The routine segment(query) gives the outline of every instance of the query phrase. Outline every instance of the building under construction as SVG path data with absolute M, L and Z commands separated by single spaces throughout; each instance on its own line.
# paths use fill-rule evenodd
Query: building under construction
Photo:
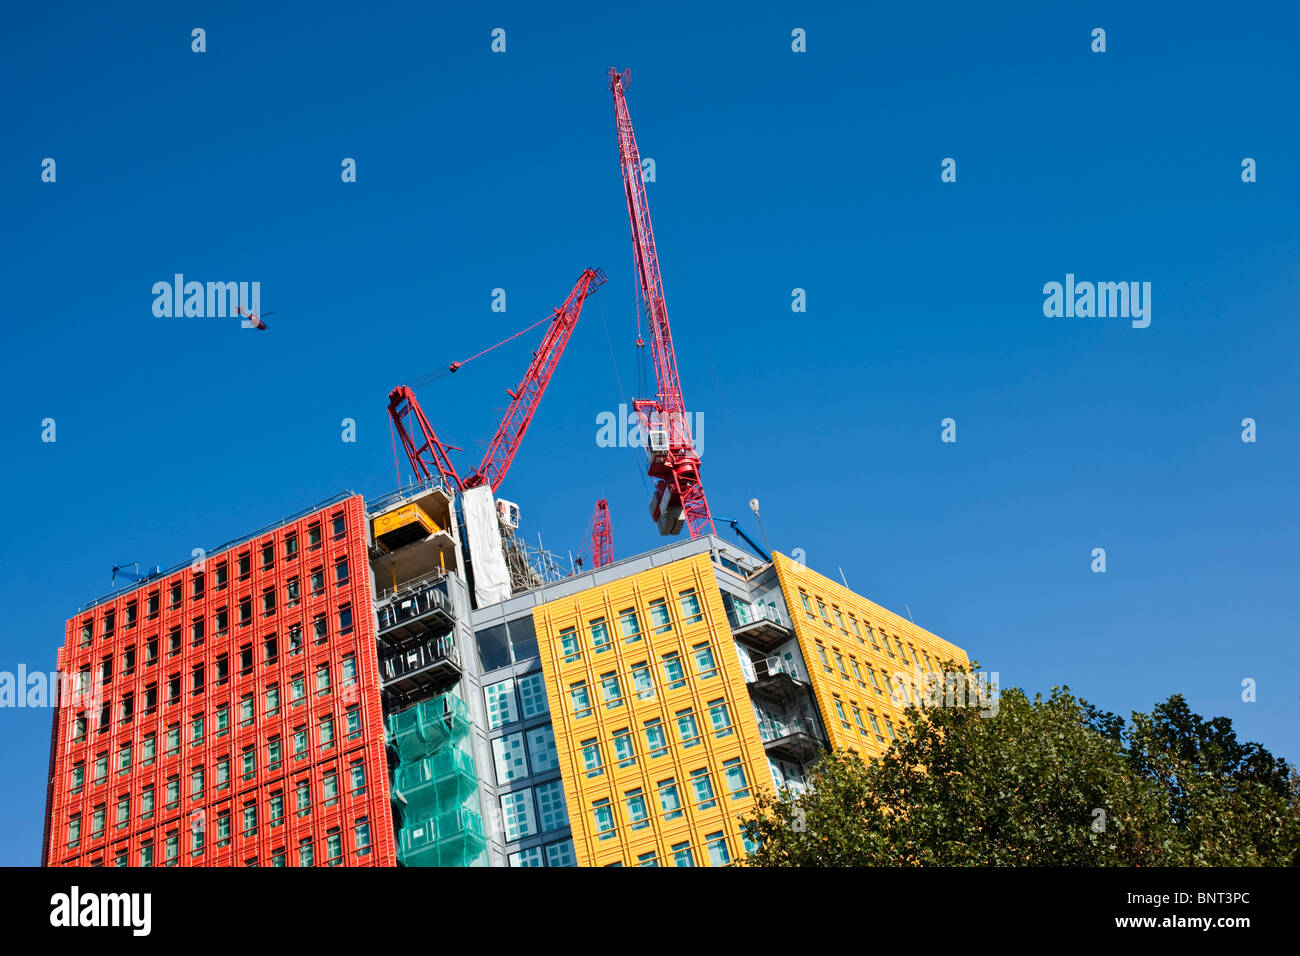
M 376 499 L 347 492 L 85 606 L 68 620 L 58 668 L 69 676 L 52 728 L 44 860 L 47 865 L 403 865 L 408 866 L 727 865 L 749 850 L 738 819 L 753 810 L 758 789 L 802 788 L 810 765 L 829 747 L 877 756 L 907 732 L 903 710 L 927 675 L 968 660 L 962 650 L 786 556 L 730 543 L 716 535 L 682 396 L 638 153 L 624 94 L 626 76 L 610 71 L 624 189 L 657 394 L 635 402 L 654 486 L 649 515 L 669 543 L 638 556 L 615 558 L 608 506 L 596 506 L 589 567 L 574 566 L 522 541 L 519 506 L 496 496 L 587 299 L 605 279 L 587 268 L 550 322 L 481 465 L 464 477 L 408 385 L 389 394 L 389 415 L 417 481 Z

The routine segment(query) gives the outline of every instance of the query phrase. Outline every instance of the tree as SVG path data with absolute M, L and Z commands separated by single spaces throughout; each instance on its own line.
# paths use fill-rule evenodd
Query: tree
M 812 770 L 808 792 L 759 793 L 757 811 L 743 822 L 748 837 L 759 845 L 747 863 L 762 866 L 975 865 L 1230 865 L 1295 863 L 1300 845 L 1300 816 L 1294 770 L 1256 744 L 1239 744 L 1227 718 L 1204 722 L 1176 695 L 1149 714 L 1134 713 L 1132 726 L 1057 687 L 1048 698 L 1004 690 L 996 716 L 984 717 L 973 707 L 908 708 L 912 733 L 872 763 L 844 750 L 824 755 Z

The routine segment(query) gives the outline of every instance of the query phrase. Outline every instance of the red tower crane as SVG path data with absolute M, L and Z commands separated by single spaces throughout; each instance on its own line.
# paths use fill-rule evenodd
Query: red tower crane
M 462 450 L 438 439 L 412 390 L 406 385 L 395 388 L 389 395 L 389 413 L 407 456 L 419 481 L 431 478 L 435 469 L 451 488 L 458 491 L 489 484 L 495 493 L 505 476 L 576 324 L 586 297 L 606 282 L 606 275 L 599 269 L 588 269 L 583 272 L 563 305 L 553 311 L 547 331 L 518 387 L 507 391 L 512 401 L 478 469 L 462 479 L 452 463 L 448 452 Z M 471 359 L 450 364 L 449 370 L 454 372 Z M 417 444 L 416 429 L 423 440 Z M 492 349 L 487 349 L 470 358 L 475 358 Z
M 596 504 L 592 520 L 591 543 L 593 568 L 598 568 L 613 562 L 613 539 L 612 524 L 610 520 L 607 500 L 602 498 Z
M 646 439 L 649 458 L 648 475 L 658 480 L 649 507 L 662 535 L 679 534 L 684 516 L 691 537 L 715 533 L 699 472 L 700 462 L 695 447 L 682 394 L 638 150 L 623 90 L 630 75 L 611 68 L 609 73 L 615 108 L 620 160 L 634 248 L 634 257 L 641 297 L 651 337 L 650 342 L 659 398 L 632 401 Z

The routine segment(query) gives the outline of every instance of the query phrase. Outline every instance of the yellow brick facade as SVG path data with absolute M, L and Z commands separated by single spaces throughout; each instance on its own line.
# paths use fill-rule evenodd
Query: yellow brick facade
M 700 554 L 539 606 L 533 613 L 578 866 L 645 865 L 651 853 L 660 866 L 682 865 L 681 849 L 688 846 L 695 867 L 736 861 L 745 854 L 737 818 L 753 810 L 756 788 L 771 785 L 770 772 L 709 555 Z M 633 639 L 623 630 L 627 611 L 634 611 L 639 631 Z M 663 788 L 671 780 L 681 812 L 673 810 L 672 794 Z
M 781 554 L 773 554 L 774 564 L 814 693 L 832 747 L 849 749 L 869 757 L 881 754 L 891 746 L 895 734 L 904 733 L 904 704 L 897 693 L 897 674 L 902 671 L 917 688 L 921 685 L 916 672 L 938 672 L 948 659 L 967 667 L 969 661 L 964 650 Z

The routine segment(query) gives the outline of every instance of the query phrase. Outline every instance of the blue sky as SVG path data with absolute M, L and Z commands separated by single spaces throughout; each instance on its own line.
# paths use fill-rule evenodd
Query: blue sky
M 1299 759 L 1296 628 L 1297 335 L 1300 149 L 1294 121 L 1296 14 L 1195 4 L 932 5 L 883 10 L 786 3 L 444 7 L 151 3 L 120 9 L 54 2 L 11 9 L 0 44 L 5 146 L 0 155 L 6 317 L 0 386 L 9 510 L 0 549 L 0 670 L 52 668 L 66 617 L 108 588 L 113 563 L 170 564 L 347 488 L 376 496 L 397 483 L 385 407 L 388 389 L 469 355 L 547 314 L 587 265 L 605 268 L 610 281 L 589 304 L 500 495 L 521 503 L 525 533 L 562 552 L 582 546 L 595 499 L 609 497 L 618 556 L 656 547 L 637 450 L 597 447 L 595 418 L 636 391 L 634 281 L 606 67 L 632 68 L 628 99 L 642 154 L 657 161 L 649 196 L 687 406 L 705 416 L 703 477 L 714 513 L 750 518 L 745 502 L 757 495 L 773 548 L 804 550 L 809 564 L 965 648 L 1003 681 L 1040 691 L 1059 683 L 1120 714 L 1182 691 L 1200 714 L 1231 716 L 1242 736 Z M 469 471 L 481 455 L 540 330 L 419 391 L 424 406 Z M 0 711 L 0 865 L 39 861 L 50 711 Z M 271 331 L 246 332 L 233 320 L 153 317 L 151 286 L 179 272 L 194 280 L 260 280 Z M 1077 278 L 1152 283 L 1152 322 L 1043 316 L 1043 284 Z M 190 52 L 191 28 L 207 29 L 207 53 Z M 957 183 L 940 183 L 942 158 L 957 159 Z M 358 182 L 340 182 L 342 158 L 357 159 Z M 1092 28 L 1107 29 L 1107 52 L 1090 52 Z M 1241 442 L 1242 418 L 1258 421 L 1258 442 Z M 505 54 L 489 51 L 493 27 L 507 30 Z M 40 182 L 42 158 L 57 160 L 57 182 Z M 1258 182 L 1241 182 L 1242 158 L 1257 160 Z M 342 418 L 357 420 L 357 442 L 340 441 Z M 792 289 L 806 289 L 807 313 L 791 313 Z M 945 417 L 957 420 L 957 443 L 939 441 Z M 790 51 L 794 27 L 807 30 L 807 53 Z M 1106 548 L 1107 573 L 1090 572 L 1095 547 Z M 489 310 L 496 287 L 507 289 L 507 313 Z M 42 419 L 56 419 L 57 442 L 41 442 Z M 1256 702 L 1241 701 L 1242 679 L 1258 681 Z

